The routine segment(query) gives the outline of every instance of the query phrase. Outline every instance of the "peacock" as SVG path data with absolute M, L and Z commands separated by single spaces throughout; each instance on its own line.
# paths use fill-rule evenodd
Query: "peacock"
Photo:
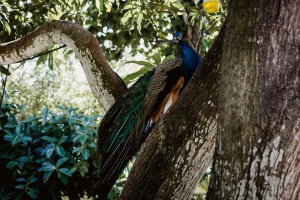
M 93 195 L 100 199 L 106 199 L 112 187 L 128 163 L 139 150 L 141 146 L 147 137 L 151 129 L 157 122 L 162 114 L 166 112 L 171 105 L 175 102 L 179 94 L 195 72 L 200 63 L 200 57 L 187 42 L 183 40 L 181 33 L 173 31 L 173 36 L 178 40 L 182 54 L 182 59 L 177 58 L 164 62 L 146 73 L 141 77 L 114 103 L 105 116 L 100 125 L 98 131 L 98 147 L 97 151 L 99 155 L 99 160 L 98 165 L 99 169 L 94 189 L 93 190 Z

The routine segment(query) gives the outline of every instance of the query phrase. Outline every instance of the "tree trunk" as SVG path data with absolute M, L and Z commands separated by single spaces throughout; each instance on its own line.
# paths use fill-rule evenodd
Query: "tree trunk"
M 221 74 L 218 111 L 219 119 L 216 148 L 213 166 L 212 178 L 208 194 L 208 199 L 300 199 L 300 145 L 299 141 L 300 135 L 300 19 L 300 0 L 290 1 L 267 0 L 261 1 L 240 1 L 232 0 L 230 3 L 221 63 Z
M 219 78 L 220 57 L 222 46 L 223 32 L 222 30 L 209 52 L 208 52 L 201 65 L 177 101 L 159 121 L 153 129 L 142 148 L 140 153 L 132 168 L 120 199 L 190 199 L 200 179 L 211 163 L 215 146 L 217 101 L 217 97 Z
M 0 65 L 11 64 L 22 60 L 39 53 L 49 47 L 51 47 L 56 44 L 64 44 L 73 50 L 80 61 L 92 90 L 102 106 L 107 110 L 114 102 L 125 90 L 126 86 L 122 80 L 111 68 L 107 62 L 100 48 L 98 41 L 94 36 L 79 25 L 68 21 L 50 21 L 29 34 L 17 40 L 7 43 L 0 44 Z

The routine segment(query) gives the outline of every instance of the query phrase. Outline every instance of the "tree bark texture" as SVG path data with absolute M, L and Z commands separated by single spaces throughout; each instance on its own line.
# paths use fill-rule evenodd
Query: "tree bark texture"
M 208 199 L 300 199 L 300 100 L 300 0 L 288 1 L 277 0 L 243 1 L 232 0 L 230 2 L 221 61 L 221 76 L 219 92 L 219 102 L 218 109 L 219 119 L 216 148 L 213 165 L 212 178 L 208 194 Z
M 119 96 L 126 88 L 126 86 L 122 80 L 111 68 L 107 62 L 101 50 L 98 42 L 94 36 L 79 25 L 71 22 L 63 21 L 50 21 L 29 34 L 17 40 L 7 43 L 0 44 L 0 65 L 5 65 L 17 62 L 39 53 L 47 48 L 57 44 L 64 44 L 73 50 L 80 61 L 93 92 L 103 107 L 108 111 L 109 108 Z
M 191 199 L 193 193 L 200 179 L 211 163 L 215 146 L 216 125 L 217 117 L 217 96 L 219 81 L 220 56 L 222 47 L 223 30 L 219 35 L 194 76 L 184 90 L 177 101 L 159 121 L 154 127 L 142 148 L 134 165 L 131 171 L 122 193 L 120 199 Z

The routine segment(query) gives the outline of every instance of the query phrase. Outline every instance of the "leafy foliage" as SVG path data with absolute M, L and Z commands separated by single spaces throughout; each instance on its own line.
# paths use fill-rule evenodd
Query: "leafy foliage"
M 180 56 L 179 50 L 176 45 L 170 37 L 170 27 L 182 32 L 185 39 L 188 34 L 188 28 L 192 27 L 192 34 L 189 40 L 202 57 L 207 51 L 225 19 L 228 1 L 222 0 L 219 12 L 212 14 L 206 13 L 203 9 L 201 0 L 195 6 L 195 1 L 189 0 L 182 1 L 172 0 L 141 1 L 133 0 L 129 1 L 113 0 L 98 0 L 94 1 L 80 0 L 73 0 L 67 1 L 63 0 L 41 1 L 36 0 L 28 1 L 21 0 L 9 1 L 0 0 L 0 30 L 1 42 L 8 42 L 21 37 L 29 33 L 47 21 L 55 19 L 73 21 L 83 26 L 97 38 L 108 60 L 111 61 L 111 66 L 117 66 L 120 70 L 128 59 L 123 55 L 128 55 L 133 56 L 138 53 L 143 54 L 146 60 L 153 65 L 159 64 L 157 57 L 163 58 L 166 56 Z M 29 74 L 32 79 L 35 75 L 39 80 L 34 80 L 34 85 L 30 84 L 32 81 L 25 80 L 23 75 L 18 76 L 21 78 L 9 78 L 11 85 L 8 90 L 18 90 L 20 98 L 12 100 L 20 102 L 26 106 L 29 116 L 41 109 L 41 105 L 46 105 L 50 107 L 54 104 L 62 105 L 70 107 L 61 101 L 62 97 L 55 97 L 56 91 L 63 83 L 57 78 L 64 73 L 61 69 L 61 65 L 65 65 L 73 67 L 72 64 L 62 63 L 62 60 L 73 60 L 72 51 L 66 49 L 61 53 L 65 58 L 58 58 L 57 54 L 54 52 L 41 56 L 32 62 L 42 66 L 47 65 L 56 72 L 50 73 L 46 72 L 45 68 L 34 70 L 36 74 Z M 125 77 L 124 81 L 128 83 L 133 81 L 152 67 L 143 65 L 143 68 Z M 70 104 L 79 108 L 87 111 L 85 101 L 80 104 Z M 0 72 L 7 74 L 6 68 L 0 66 Z M 101 110 L 93 103 L 93 110 Z M 74 84 L 68 83 L 64 85 L 68 87 Z M 41 91 L 48 91 L 45 93 L 35 94 Z M 41 73 L 47 74 L 47 76 L 40 76 Z M 93 102 L 97 102 L 96 99 L 88 101 Z M 35 98 L 28 98 L 29 94 Z M 69 95 L 65 95 L 63 98 L 69 97 Z M 75 99 L 70 96 L 70 100 Z M 95 114 L 90 111 L 89 114 Z M 64 91 L 71 91 L 67 89 Z
M 93 164 L 93 158 L 96 146 L 97 129 L 99 116 L 95 116 L 89 117 L 78 113 L 77 109 L 60 107 L 61 114 L 54 114 L 46 108 L 43 109 L 41 116 L 33 116 L 24 121 L 17 121 L 16 115 L 23 106 L 13 103 L 8 104 L 4 104 L 1 114 L 0 133 L 1 152 L 0 161 L 0 174 L 1 178 L 0 185 L 0 199 L 25 199 L 32 198 L 61 199 L 61 196 L 67 196 L 71 199 L 80 199 L 89 188 L 89 178 L 96 169 Z
M 54 67 L 52 70 L 47 69 L 46 65 L 42 64 L 35 66 L 35 59 L 31 62 L 27 62 L 23 65 L 20 66 L 16 65 L 11 65 L 9 70 L 13 73 L 8 79 L 6 88 L 10 95 L 6 100 L 13 102 L 19 102 L 24 106 L 24 110 L 19 110 L 18 119 L 24 119 L 40 112 L 43 107 L 46 106 L 54 112 L 58 112 L 60 110 L 55 105 L 60 105 L 66 107 L 75 107 L 85 114 L 92 115 L 99 114 L 103 114 L 104 112 L 88 84 L 84 76 L 83 72 L 79 71 L 81 67 L 80 64 L 73 54 L 69 55 L 69 59 L 63 59 L 60 55 L 64 55 L 64 50 L 60 50 L 57 52 L 52 52 L 56 58 L 53 63 Z
M 227 11 L 228 0 L 221 0 L 221 5 L 219 11 L 215 14 L 209 14 L 205 12 L 202 6 L 203 1 L 199 1 L 197 5 L 191 0 L 180 1 L 174 0 L 139 1 L 135 0 L 128 1 L 116 0 L 98 0 L 94 1 L 80 0 L 74 0 L 66 1 L 62 0 L 42 1 L 35 0 L 29 1 L 19 0 L 5 2 L 7 1 L 0 0 L 0 34 L 2 42 L 7 42 L 21 37 L 27 34 L 46 22 L 52 19 L 73 21 L 83 26 L 96 36 L 108 60 L 117 60 L 121 58 L 126 48 L 129 47 L 133 55 L 139 52 L 150 58 L 154 48 L 163 53 L 160 55 L 169 55 L 174 53 L 174 49 L 170 48 L 172 42 L 165 43 L 171 26 L 186 35 L 188 25 L 194 25 L 197 36 L 193 35 L 197 41 L 201 41 L 201 51 L 206 53 L 211 41 L 207 36 L 213 36 L 214 32 L 219 30 L 220 26 L 224 22 Z M 141 43 L 143 39 L 143 46 L 141 49 Z M 186 20 L 184 16 L 188 16 Z

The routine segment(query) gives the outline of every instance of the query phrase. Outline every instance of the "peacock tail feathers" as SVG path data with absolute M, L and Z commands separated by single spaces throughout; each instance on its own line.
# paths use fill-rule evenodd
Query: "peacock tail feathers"
M 113 154 L 120 149 L 120 146 L 124 145 L 128 139 L 134 138 L 138 134 L 139 130 L 139 125 L 144 120 L 143 112 L 144 114 L 143 108 L 148 86 L 154 72 L 155 71 L 151 70 L 137 80 L 135 84 L 126 91 L 114 104 L 109 110 L 102 121 L 98 130 L 98 149 L 101 154 L 108 155 Z M 103 163 L 99 162 L 100 169 L 103 165 Z

